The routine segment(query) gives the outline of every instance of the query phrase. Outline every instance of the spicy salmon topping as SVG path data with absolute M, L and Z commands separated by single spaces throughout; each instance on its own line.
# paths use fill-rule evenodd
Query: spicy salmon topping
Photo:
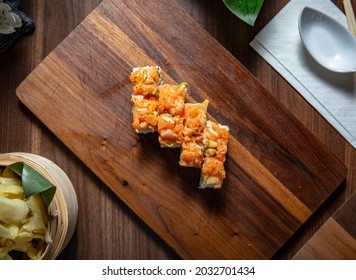
M 226 160 L 227 147 L 229 134 L 227 127 L 221 126 L 216 123 L 211 121 L 207 121 L 206 127 L 204 130 L 204 138 L 203 142 L 204 146 L 204 156 L 213 156 L 219 160 L 223 162 Z
M 184 136 L 186 141 L 195 140 L 193 141 L 201 142 L 203 139 L 203 134 L 205 126 L 207 119 L 207 108 L 209 101 L 205 100 L 204 102 L 200 103 L 190 103 L 185 105 L 185 123 Z
M 149 99 L 143 98 L 145 97 L 141 95 L 133 96 L 131 100 L 134 105 L 132 110 L 133 116 L 133 120 L 132 127 L 138 131 L 149 129 L 154 130 L 156 129 L 158 121 L 158 113 L 157 109 L 158 105 L 158 100 L 153 98 Z
M 142 67 L 134 68 L 133 71 L 130 76 L 130 79 L 133 84 L 133 94 L 136 95 L 145 95 L 143 96 L 151 95 L 158 96 L 158 89 L 161 82 L 160 75 L 160 68 L 157 66 L 145 66 L 147 67 Z
M 161 145 L 161 146 L 168 147 L 174 147 L 181 146 L 183 139 L 183 127 L 184 129 L 183 119 L 179 116 L 173 116 L 169 113 L 165 113 L 158 116 L 158 125 L 159 141 Z
M 180 160 L 179 165 L 184 166 L 195 167 L 200 168 L 203 161 L 203 153 L 200 145 L 194 141 L 190 141 L 186 142 L 183 142 L 182 147 L 181 155 L 180 156 Z
M 166 112 L 170 114 L 175 116 L 180 115 L 178 116 L 183 116 L 184 112 L 185 101 L 185 97 L 188 84 L 184 82 L 182 84 L 176 85 L 165 84 L 160 87 L 159 100 L 159 112 Z
M 227 176 L 224 167 L 224 163 L 226 159 L 228 140 L 229 134 L 228 127 L 220 125 L 216 123 L 211 121 L 207 121 L 206 126 L 204 130 L 204 138 L 203 142 L 204 146 L 204 159 L 202 169 L 202 177 L 201 188 L 207 187 L 207 186 L 215 188 L 221 188 L 223 180 Z

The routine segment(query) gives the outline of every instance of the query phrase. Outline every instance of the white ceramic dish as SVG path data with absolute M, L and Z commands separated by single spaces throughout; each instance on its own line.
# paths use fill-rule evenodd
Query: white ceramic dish
M 345 28 L 335 20 L 319 11 L 313 9 L 309 7 L 305 7 L 302 11 L 299 17 L 299 30 L 300 36 L 309 54 L 321 65 L 331 71 L 343 73 L 347 73 L 356 72 L 356 38 Z

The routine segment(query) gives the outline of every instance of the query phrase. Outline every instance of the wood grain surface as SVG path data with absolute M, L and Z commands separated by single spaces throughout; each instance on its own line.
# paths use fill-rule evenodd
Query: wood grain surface
M 304 259 L 311 260 L 309 259 L 324 260 L 356 260 L 356 194 L 355 192 L 340 208 L 332 217 L 327 220 L 315 234 L 301 249 L 294 257 L 293 259 Z
M 54 135 L 31 113 L 19 102 L 15 95 L 15 89 L 20 83 L 76 26 L 91 11 L 102 1 L 90 1 L 77 0 L 69 1 L 56 1 L 36 0 L 32 1 L 23 1 L 23 8 L 36 22 L 36 30 L 33 34 L 20 38 L 10 51 L 1 55 L 0 74 L 0 81 L 2 85 L 0 97 L 0 116 L 1 121 L 0 136 L 0 152 L 24 151 L 38 153 L 57 162 L 68 174 L 76 188 L 79 199 L 80 209 L 78 226 L 75 236 L 60 258 L 69 259 L 168 259 L 179 257 L 119 199 Z M 178 0 L 179 4 L 205 29 L 212 35 L 244 65 L 262 83 L 264 87 L 310 130 L 341 161 L 349 168 L 346 180 L 316 212 L 272 258 L 291 258 L 356 188 L 355 171 L 355 150 L 281 77 L 260 57 L 248 45 L 255 35 L 288 1 L 266 1 L 254 28 L 250 27 L 239 20 L 229 12 L 220 0 L 206 1 Z M 336 3 L 342 10 L 342 1 L 332 1 Z M 57 11 L 68 11 L 61 14 Z
M 125 203 L 184 259 L 270 259 L 277 251 L 341 183 L 346 175 L 346 168 L 291 114 L 224 48 L 202 28 L 174 1 L 147 2 L 137 1 L 127 2 L 104 0 L 29 76 L 17 89 L 17 94 L 21 101 Z M 133 67 L 159 64 L 162 68 L 163 81 L 167 83 L 187 82 L 189 86 L 188 102 L 199 102 L 205 99 L 210 100 L 209 107 L 210 117 L 230 127 L 229 153 L 226 167 L 227 177 L 222 191 L 198 190 L 200 171 L 179 167 L 177 163 L 179 150 L 159 149 L 156 135 L 137 135 L 131 127 L 132 119 L 130 102 L 132 86 L 128 78 Z M 167 9 L 175 12 L 168 17 L 163 17 Z

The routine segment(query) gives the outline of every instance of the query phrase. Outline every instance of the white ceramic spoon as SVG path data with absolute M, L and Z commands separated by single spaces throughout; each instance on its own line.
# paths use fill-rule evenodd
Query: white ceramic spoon
M 309 54 L 321 65 L 331 71 L 345 73 L 356 72 L 356 38 L 345 28 L 335 20 L 319 11 L 313 9 L 309 7 L 305 7 L 302 11 L 299 17 L 299 30 L 300 36 Z

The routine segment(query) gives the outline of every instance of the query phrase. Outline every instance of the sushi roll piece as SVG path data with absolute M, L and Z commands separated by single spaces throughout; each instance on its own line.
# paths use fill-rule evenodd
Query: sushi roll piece
M 200 168 L 202 164 L 203 160 L 203 134 L 205 127 L 207 119 L 207 114 L 208 100 L 203 101 L 205 102 L 199 103 L 189 103 L 185 104 L 184 120 L 185 122 L 183 133 L 183 141 L 179 164 L 182 166 Z
M 209 188 L 221 189 L 224 178 L 226 177 L 226 172 L 224 166 L 224 162 L 226 161 L 226 157 L 229 134 L 229 128 L 216 123 L 211 121 L 207 121 L 203 136 L 204 152 L 204 157 L 201 176 L 200 184 L 199 188 L 203 189 L 208 187 Z
M 160 114 L 158 118 L 158 124 L 159 142 L 161 147 L 165 147 L 172 148 L 181 147 L 183 139 L 184 117 L 184 110 L 185 96 L 187 88 L 187 83 L 182 83 L 178 85 L 165 84 L 160 87 L 159 102 L 159 108 L 158 110 Z
M 178 85 L 165 84 L 160 87 L 159 92 L 159 113 L 168 113 L 174 116 L 183 116 L 184 114 L 185 101 L 185 97 L 188 85 L 188 84 L 184 82 Z
M 183 118 L 180 116 L 174 116 L 168 113 L 163 113 L 158 116 L 158 130 L 159 136 L 158 140 L 162 148 L 176 148 L 182 146 L 183 138 L 183 131 L 184 127 Z
M 130 75 L 130 79 L 133 85 L 133 94 L 136 95 L 150 96 L 154 96 L 158 97 L 159 93 L 159 87 L 162 83 L 161 76 L 161 70 L 159 66 L 147 66 L 143 67 L 135 67 Z
M 146 98 L 142 95 L 133 95 L 131 100 L 133 104 L 132 114 L 133 118 L 132 126 L 137 133 L 146 133 L 155 132 L 157 129 L 158 117 L 159 115 L 157 110 L 158 106 L 158 100 L 154 98 Z
M 201 103 L 185 103 L 185 109 L 184 116 L 185 126 L 183 134 L 184 134 L 184 140 L 188 142 L 192 140 L 198 143 L 202 142 L 203 138 L 203 134 L 205 127 L 207 119 L 207 109 L 209 102 L 208 100 L 205 100 Z
M 133 84 L 133 93 L 131 99 L 133 106 L 132 111 L 133 119 L 132 126 L 137 133 L 146 133 L 155 132 L 157 129 L 158 117 L 159 91 L 159 87 L 161 83 L 160 68 L 159 66 L 147 66 L 141 67 L 134 68 L 130 76 L 130 79 Z

